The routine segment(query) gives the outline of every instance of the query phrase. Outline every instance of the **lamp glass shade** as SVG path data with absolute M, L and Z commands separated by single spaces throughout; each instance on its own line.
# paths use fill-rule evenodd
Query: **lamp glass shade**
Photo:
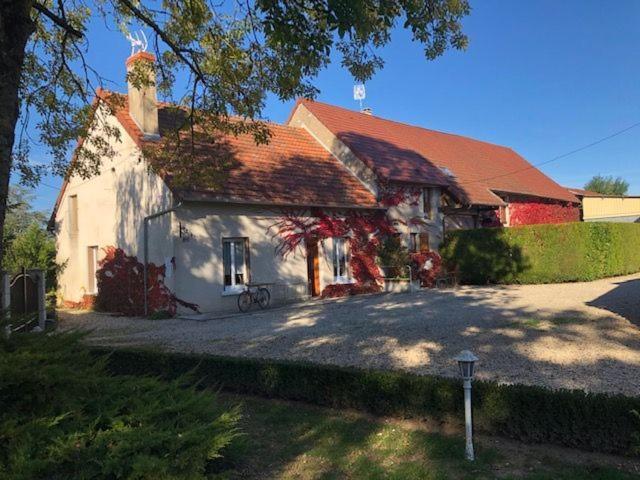
M 459 361 L 458 363 L 460 371 L 461 377 L 464 379 L 470 379 L 473 377 L 474 373 L 474 368 L 475 362 L 469 361 L 470 362 L 464 361 Z
M 458 363 L 461 376 L 464 380 L 472 380 L 475 370 L 475 362 L 479 359 L 471 352 L 467 350 L 457 355 L 455 359 Z

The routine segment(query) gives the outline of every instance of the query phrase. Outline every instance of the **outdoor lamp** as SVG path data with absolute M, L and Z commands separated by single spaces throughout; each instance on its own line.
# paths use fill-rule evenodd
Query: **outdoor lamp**
M 471 399 L 471 383 L 474 373 L 475 362 L 479 359 L 471 352 L 466 350 L 461 352 L 454 358 L 458 363 L 461 376 L 463 380 L 465 411 L 466 443 L 466 458 L 470 461 L 474 461 L 474 451 L 472 437 L 472 422 Z
M 459 368 L 461 376 L 464 381 L 471 381 L 473 377 L 474 373 L 474 369 L 475 363 L 478 359 L 473 353 L 468 350 L 464 350 L 455 357 L 454 358 L 458 363 Z

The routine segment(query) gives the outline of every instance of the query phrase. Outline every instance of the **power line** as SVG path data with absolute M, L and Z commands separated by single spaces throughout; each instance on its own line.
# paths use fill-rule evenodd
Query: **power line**
M 547 160 L 536 164 L 532 164 L 527 167 L 518 170 L 482 179 L 467 181 L 469 182 L 460 182 L 459 185 L 482 182 L 511 175 L 539 167 L 556 161 L 580 152 L 618 136 L 639 126 L 640 126 L 640 121 L 633 124 L 612 134 L 580 147 Z

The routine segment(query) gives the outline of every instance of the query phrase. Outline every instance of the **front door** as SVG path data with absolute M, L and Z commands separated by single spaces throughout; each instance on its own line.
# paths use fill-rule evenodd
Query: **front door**
M 307 253 L 307 261 L 308 283 L 308 291 L 311 296 L 318 296 L 320 293 L 319 264 L 318 249 L 318 244 L 316 240 L 315 242 L 309 242 L 306 247 Z

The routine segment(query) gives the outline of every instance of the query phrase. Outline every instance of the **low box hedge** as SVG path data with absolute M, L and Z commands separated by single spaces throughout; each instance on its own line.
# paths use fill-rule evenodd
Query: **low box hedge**
M 552 283 L 590 280 L 640 272 L 640 224 L 622 223 L 575 223 L 536 225 L 507 228 L 492 228 L 452 231 L 447 234 L 441 250 L 444 262 L 450 268 L 458 267 L 462 283 L 476 284 L 499 283 L 509 284 L 518 283 Z
M 463 420 L 463 391 L 460 380 L 398 372 L 385 372 L 293 362 L 234 358 L 204 355 L 167 353 L 143 350 L 118 349 L 110 353 L 106 365 L 114 374 L 154 375 L 169 379 L 191 372 L 201 385 L 239 393 L 302 401 L 335 408 L 352 408 L 380 415 Z M 633 453 L 640 424 L 634 411 L 640 411 L 640 398 L 601 394 L 591 394 L 576 390 L 551 390 L 540 387 L 519 385 L 500 385 L 494 382 L 476 381 L 473 388 L 474 422 L 477 429 L 488 434 L 494 434 L 534 443 L 550 443 L 587 450 L 623 454 Z M 106 349 L 94 349 L 95 354 L 105 354 Z

